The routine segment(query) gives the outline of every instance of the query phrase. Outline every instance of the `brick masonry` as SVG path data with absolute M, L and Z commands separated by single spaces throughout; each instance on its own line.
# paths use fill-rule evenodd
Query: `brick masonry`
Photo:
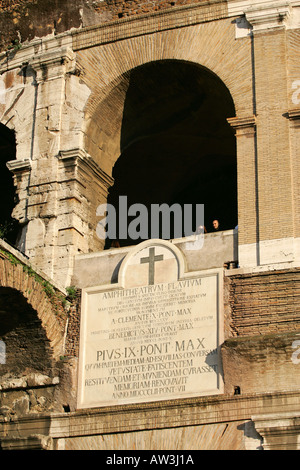
M 108 0 L 104 2 L 96 1 L 93 6 L 95 10 L 100 16 L 104 20 L 114 20 L 120 18 L 149 13 L 155 12 L 167 9 L 178 6 L 184 5 L 199 4 L 199 0 L 154 0 L 150 1 L 126 0 Z
M 292 360 L 295 350 L 293 346 L 294 342 L 299 340 L 300 326 L 299 312 L 300 300 L 300 269 L 290 269 L 279 271 L 234 275 L 225 278 L 225 341 L 222 347 L 222 355 L 225 385 L 225 393 L 233 393 L 236 389 L 241 393 L 257 393 L 261 391 L 297 390 L 299 384 L 297 380 L 299 365 Z
M 228 281 L 230 312 L 230 328 L 232 336 L 246 336 L 288 332 L 300 330 L 300 320 L 299 316 L 300 300 L 300 269 L 280 271 L 255 274 L 247 274 L 228 277 Z
M 49 0 L 0 0 L 0 50 L 4 50 L 9 47 L 17 48 L 19 44 L 38 37 L 42 37 L 48 34 L 58 34 L 73 28 L 79 28 L 89 26 L 96 24 L 102 24 L 123 18 L 133 17 L 142 14 L 153 13 L 180 6 L 197 4 L 202 3 L 196 0 L 175 0 L 171 1 L 161 0 L 145 1 L 129 0 L 107 0 L 103 1 L 99 0 L 94 1 L 90 0 Z
M 0 254 L 0 308 L 1 312 L 0 333 L 1 341 L 6 345 L 5 358 L 0 365 L 0 422 L 30 413 L 36 413 L 50 411 L 64 412 L 64 408 L 75 410 L 76 394 L 74 394 L 76 379 L 76 361 L 72 359 L 78 352 L 78 334 L 73 317 L 76 318 L 77 306 L 46 279 L 37 274 L 28 264 L 24 264 L 8 251 L 1 249 Z M 70 389 L 70 382 L 74 385 Z
M 225 341 L 222 346 L 222 359 L 224 375 L 225 394 L 239 394 L 264 393 L 279 392 L 285 390 L 299 390 L 299 382 L 296 377 L 299 377 L 299 364 L 293 361 L 295 349 L 293 346 L 294 342 L 299 340 L 299 329 L 293 333 L 271 334 L 233 338 Z
M 0 280 L 2 288 L 10 288 L 17 292 L 21 292 L 31 308 L 35 310 L 43 328 L 45 328 L 48 341 L 54 358 L 58 358 L 62 353 L 62 343 L 67 316 L 63 301 L 64 299 L 63 295 L 57 295 L 51 284 L 38 276 L 34 275 L 30 268 L 26 269 L 21 263 L 16 263 L 5 253 L 1 253 L 0 262 Z

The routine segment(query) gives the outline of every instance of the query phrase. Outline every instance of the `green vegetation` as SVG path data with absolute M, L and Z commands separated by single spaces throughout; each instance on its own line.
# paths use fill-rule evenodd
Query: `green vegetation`
M 8 45 L 8 50 L 11 50 L 16 51 L 22 48 L 22 45 L 18 39 L 14 39 L 12 42 L 12 43 L 9 47 Z
M 61 293 L 55 290 L 55 289 L 50 282 L 44 279 L 38 274 L 34 270 L 32 267 L 24 264 L 19 260 L 11 253 L 7 251 L 0 247 L 0 253 L 2 253 L 3 257 L 9 260 L 10 263 L 15 266 L 17 265 L 21 265 L 24 273 L 31 277 L 42 286 L 45 293 L 48 297 L 53 305 L 56 312 L 58 311 L 58 304 L 61 304 L 65 310 L 67 310 L 71 302 L 75 300 L 76 296 L 76 286 L 71 286 L 66 288 L 67 294 L 67 298 Z M 28 294 L 32 293 L 28 290 Z
M 73 301 L 74 300 L 76 299 L 76 294 L 77 290 L 75 286 L 70 286 L 66 288 L 67 294 L 68 294 L 68 298 Z

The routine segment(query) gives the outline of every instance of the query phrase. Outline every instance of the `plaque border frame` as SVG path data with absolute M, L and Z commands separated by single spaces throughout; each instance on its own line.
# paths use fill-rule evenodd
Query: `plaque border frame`
M 224 283 L 224 268 L 215 268 L 206 270 L 186 272 L 187 265 L 183 254 L 180 249 L 171 243 L 164 240 L 147 240 L 147 241 L 133 247 L 123 259 L 119 271 L 118 282 L 113 284 L 106 284 L 89 287 L 82 289 L 80 324 L 79 355 L 77 398 L 77 409 L 90 409 L 103 408 L 129 407 L 161 402 L 166 403 L 176 400 L 182 401 L 207 396 L 216 396 L 224 394 L 224 382 L 221 353 L 221 347 L 224 341 L 224 305 L 223 301 Z M 178 281 L 193 279 L 215 275 L 217 282 L 217 316 L 216 320 L 217 324 L 217 333 L 218 365 L 219 369 L 217 390 L 197 393 L 190 393 L 183 397 L 157 398 L 134 401 L 124 403 L 84 404 L 83 381 L 85 351 L 83 346 L 86 335 L 86 331 L 85 316 L 87 312 L 88 299 L 89 295 L 101 292 L 109 292 L 124 289 L 124 277 L 128 260 L 146 247 L 158 246 L 156 245 L 162 245 L 169 249 L 171 249 L 178 258 Z

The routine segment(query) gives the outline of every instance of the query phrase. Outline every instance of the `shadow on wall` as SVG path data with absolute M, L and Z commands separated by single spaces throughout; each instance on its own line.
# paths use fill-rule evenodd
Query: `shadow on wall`
M 15 244 L 19 229 L 19 225 L 17 221 L 12 218 L 12 212 L 17 202 L 17 198 L 12 175 L 6 165 L 7 162 L 16 158 L 16 144 L 15 133 L 2 124 L 0 124 L 0 237 L 12 244 Z
M 6 346 L 6 359 L 4 363 L 0 365 L 0 376 L 7 374 L 22 375 L 26 371 L 34 371 L 46 373 L 50 371 L 52 367 L 52 352 L 48 338 L 36 311 L 30 306 L 20 291 L 6 287 L 0 289 L 0 337 Z

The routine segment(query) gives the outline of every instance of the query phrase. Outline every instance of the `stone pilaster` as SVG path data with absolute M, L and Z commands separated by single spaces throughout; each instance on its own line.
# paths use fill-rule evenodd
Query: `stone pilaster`
M 243 216 L 238 220 L 241 231 L 239 240 L 240 262 L 241 267 L 287 263 L 292 263 L 296 261 L 294 222 L 293 170 L 288 142 L 290 138 L 289 122 L 284 116 L 289 106 L 287 88 L 288 79 L 287 32 L 295 18 L 294 10 L 290 3 L 284 2 L 257 2 L 251 5 L 246 1 L 240 3 L 247 21 L 252 27 L 253 98 L 254 110 L 256 115 L 255 164 L 255 173 L 251 173 L 252 187 L 251 191 L 247 182 L 247 171 L 243 162 L 244 158 L 238 148 L 238 171 L 241 176 L 239 188 L 239 209 Z M 241 193 L 245 184 L 249 199 L 248 204 L 243 205 Z M 256 216 L 254 226 L 252 217 L 254 206 L 253 197 L 255 198 Z M 247 236 L 246 227 L 242 223 L 248 219 Z M 252 239 L 256 230 L 256 240 Z M 239 2 L 235 2 L 236 8 Z
M 249 265 L 255 266 L 258 264 L 257 255 L 258 231 L 259 229 L 258 212 L 257 175 L 257 156 L 256 133 L 256 116 L 250 116 L 243 118 L 234 117 L 227 120 L 235 132 L 237 143 L 238 186 L 238 213 L 239 235 L 239 262 L 240 266 Z M 248 246 L 253 247 L 249 252 Z
M 24 67 L 26 74 L 31 76 L 34 89 L 34 101 L 31 111 L 32 132 L 30 145 L 27 146 L 26 158 L 16 160 L 8 163 L 8 168 L 13 172 L 19 201 L 14 210 L 14 217 L 19 220 L 23 227 L 18 246 L 42 271 L 65 286 L 70 282 L 73 256 L 79 252 L 97 251 L 103 248 L 104 241 L 100 241 L 96 235 L 96 211 L 99 204 L 106 202 L 108 190 L 113 182 L 82 149 L 83 135 L 84 105 L 89 94 L 88 87 L 80 82 L 80 77 L 76 70 L 75 54 L 67 47 L 52 49 L 48 52 L 43 51 L 26 60 Z

